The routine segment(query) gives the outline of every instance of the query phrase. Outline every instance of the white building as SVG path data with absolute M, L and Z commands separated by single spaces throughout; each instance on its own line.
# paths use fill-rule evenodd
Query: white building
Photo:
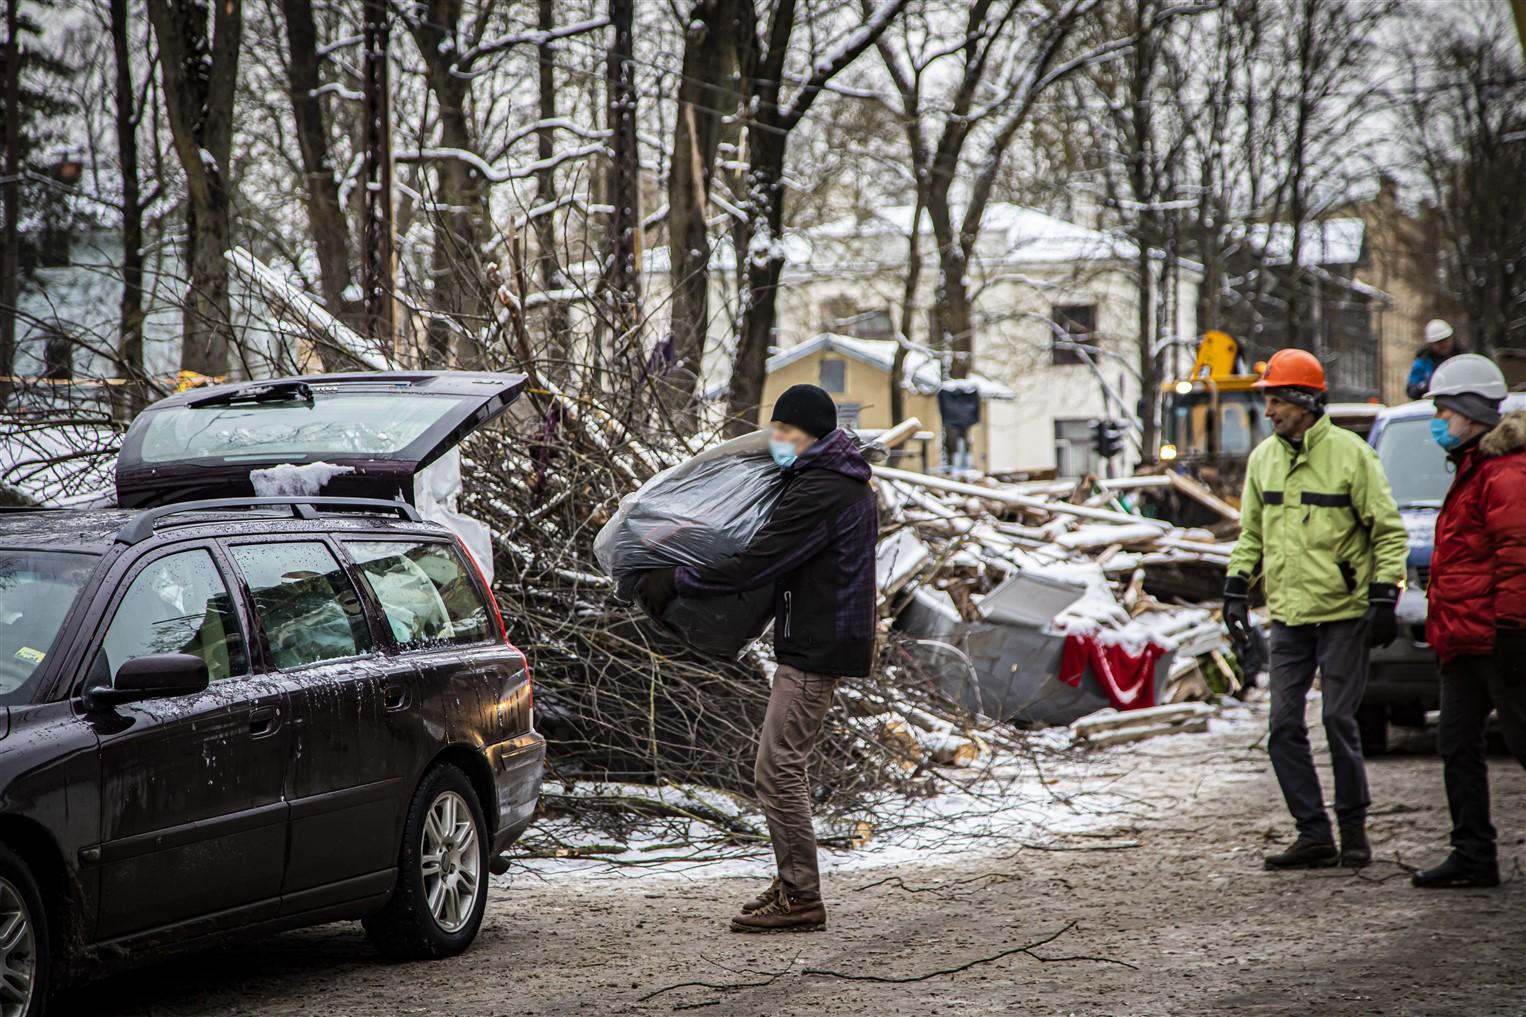
M 1090 421 L 1104 417 L 1133 418 L 1139 410 L 1136 250 L 1130 241 L 1017 205 L 997 203 L 989 207 L 972 258 L 970 281 L 974 296 L 974 368 L 1015 393 L 1014 400 L 990 403 L 990 469 L 995 472 L 1054 470 L 1069 477 L 1099 467 L 1090 450 Z M 777 300 L 777 350 L 783 353 L 823 332 L 850 331 L 855 321 L 878 324 L 863 336 L 873 338 L 902 316 L 912 206 L 892 206 L 868 215 L 788 234 L 782 246 L 787 259 Z M 1153 293 L 1165 340 L 1181 339 L 1180 356 L 1189 365 L 1197 328 L 1195 313 L 1201 268 L 1182 262 L 1168 275 L 1157 257 Z M 707 387 L 719 386 L 727 378 L 735 342 L 729 309 L 735 306 L 734 264 L 729 244 L 722 239 L 713 252 L 710 338 L 704 371 Z M 924 264 L 914 300 L 913 342 L 924 342 L 937 280 L 936 246 L 925 216 L 917 238 Z M 659 320 L 666 304 L 666 250 L 649 251 L 645 262 L 646 307 Z M 1116 466 L 1129 469 L 1140 457 L 1132 444 Z M 1163 364 L 1181 363 L 1166 353 Z

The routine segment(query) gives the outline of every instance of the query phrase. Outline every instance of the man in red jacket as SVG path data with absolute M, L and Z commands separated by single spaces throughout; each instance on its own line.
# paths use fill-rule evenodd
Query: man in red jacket
M 1431 888 L 1497 886 L 1499 881 L 1494 828 L 1491 824 L 1486 751 L 1486 725 L 1491 710 L 1497 711 L 1509 750 L 1526 766 L 1526 412 L 1499 413 L 1508 388 L 1498 367 L 1482 356 L 1464 353 L 1437 367 L 1428 394 L 1437 409 L 1431 432 L 1456 466 L 1456 474 L 1436 522 L 1428 601 L 1427 638 L 1441 659 L 1441 715 L 1438 739 L 1452 823 L 1452 853 L 1441 865 L 1414 873 L 1413 885 Z

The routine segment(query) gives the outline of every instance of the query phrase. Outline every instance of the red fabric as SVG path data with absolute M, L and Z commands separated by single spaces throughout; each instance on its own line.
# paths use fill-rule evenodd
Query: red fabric
M 1157 661 L 1168 652 L 1166 646 L 1153 642 L 1146 643 L 1139 654 L 1130 654 L 1124 646 L 1117 644 L 1105 645 L 1092 634 L 1067 634 L 1058 676 L 1059 681 L 1078 688 L 1088 663 L 1106 692 L 1112 705 L 1120 711 L 1155 706 L 1154 672 Z
M 1526 454 L 1519 449 L 1491 457 L 1486 450 L 1490 445 L 1489 439 L 1466 452 L 1436 521 L 1428 596 L 1427 639 L 1443 661 L 1466 655 L 1487 655 L 1493 650 L 1496 623 L 1503 621 L 1526 627 Z

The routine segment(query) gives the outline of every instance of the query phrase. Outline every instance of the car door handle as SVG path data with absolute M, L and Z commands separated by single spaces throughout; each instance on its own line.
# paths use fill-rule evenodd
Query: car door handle
M 253 737 L 260 738 L 272 735 L 279 729 L 281 721 L 281 712 L 278 706 L 269 706 L 254 709 L 249 713 L 248 729 Z
M 396 712 L 404 709 L 408 706 L 410 698 L 408 686 L 403 684 L 389 684 L 384 691 L 384 701 L 386 712 Z

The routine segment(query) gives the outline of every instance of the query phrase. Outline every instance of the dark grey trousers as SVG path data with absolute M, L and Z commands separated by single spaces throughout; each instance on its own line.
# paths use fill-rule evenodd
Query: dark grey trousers
M 1504 681 L 1489 656 L 1463 656 L 1443 663 L 1441 670 L 1441 711 L 1437 745 L 1444 762 L 1444 778 L 1452 824 L 1451 841 L 1454 851 L 1471 862 L 1486 864 L 1496 861 L 1496 833 L 1490 819 L 1486 733 L 1490 712 L 1495 710 L 1509 751 L 1526 767 L 1526 683 Z
M 755 767 L 755 790 L 768 824 L 779 876 L 791 896 L 805 901 L 821 898 L 816 839 L 814 835 L 808 768 L 823 723 L 834 697 L 837 677 L 804 671 L 788 665 L 779 665 L 775 671 L 770 698 L 761 731 Z
M 1312 755 L 1305 718 L 1306 698 L 1318 670 L 1322 693 L 1322 718 L 1334 771 L 1336 815 L 1341 826 L 1363 822 L 1370 802 L 1356 714 L 1364 693 L 1368 663 L 1365 622 L 1361 618 L 1295 626 L 1273 622 L 1270 643 L 1271 712 L 1268 751 L 1284 797 L 1300 835 L 1326 843 L 1334 839 Z

